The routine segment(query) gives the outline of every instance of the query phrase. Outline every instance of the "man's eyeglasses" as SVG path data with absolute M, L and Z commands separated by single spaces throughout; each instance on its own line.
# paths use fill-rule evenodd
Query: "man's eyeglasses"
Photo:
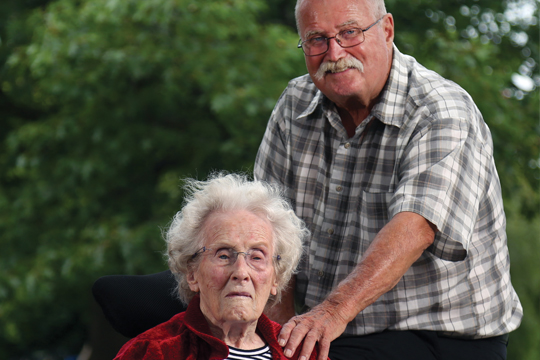
M 357 28 L 351 28 L 341 31 L 333 37 L 327 37 L 316 35 L 304 41 L 300 40 L 297 46 L 298 48 L 302 48 L 306 56 L 316 56 L 321 55 L 327 52 L 329 48 L 329 44 L 330 40 L 335 38 L 336 42 L 343 48 L 347 48 L 357 46 L 365 41 L 365 37 L 364 33 L 378 23 L 385 16 L 383 16 L 365 29 Z
M 281 255 L 273 256 L 269 255 L 259 249 L 255 249 L 245 252 L 239 252 L 231 248 L 220 248 L 216 250 L 204 247 L 203 247 L 191 256 L 191 260 L 195 259 L 199 255 L 209 254 L 212 263 L 218 266 L 225 266 L 234 265 L 236 262 L 239 254 L 244 254 L 247 265 L 256 270 L 264 270 L 271 266 L 272 259 L 281 260 Z

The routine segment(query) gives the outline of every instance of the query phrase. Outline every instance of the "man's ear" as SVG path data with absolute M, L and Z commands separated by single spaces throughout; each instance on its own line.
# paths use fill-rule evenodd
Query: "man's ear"
M 192 291 L 196 293 L 200 292 L 199 291 L 199 285 L 194 271 L 189 271 L 189 272 L 186 278 L 189 286 L 191 290 Z
M 383 22 L 383 27 L 385 34 L 386 42 L 390 49 L 391 47 L 392 49 L 394 38 L 394 22 L 393 17 L 391 13 L 387 13 L 384 17 Z

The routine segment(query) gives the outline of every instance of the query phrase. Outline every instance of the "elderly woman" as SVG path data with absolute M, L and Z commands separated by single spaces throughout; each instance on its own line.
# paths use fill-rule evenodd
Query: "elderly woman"
M 281 196 L 278 188 L 261 182 L 249 181 L 244 176 L 219 174 L 204 182 L 189 180 L 185 188 L 187 195 L 183 210 L 176 214 L 166 234 L 168 263 L 178 282 L 178 294 L 181 300 L 189 305 L 186 311 L 136 337 L 124 345 L 115 359 L 254 359 L 286 359 L 277 341 L 280 325 L 268 319 L 263 313 L 266 305 L 279 302 L 282 291 L 290 279 L 301 257 L 303 239 L 308 233 L 303 223 L 294 213 Z M 315 351 L 310 358 L 317 359 Z M 292 358 L 298 358 L 299 350 Z

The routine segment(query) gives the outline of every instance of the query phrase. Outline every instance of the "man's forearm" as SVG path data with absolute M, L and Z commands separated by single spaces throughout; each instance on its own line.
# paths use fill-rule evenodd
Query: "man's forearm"
M 394 287 L 414 262 L 418 259 L 425 249 L 432 244 L 437 228 L 422 217 L 414 213 L 405 212 L 398 214 L 379 232 L 355 269 L 327 298 L 321 305 L 329 305 L 334 308 L 339 317 L 349 322 L 360 312 Z
M 298 346 L 303 342 L 300 357 L 309 357 L 318 342 L 320 350 L 318 360 L 323 360 L 327 358 L 331 342 L 342 334 L 349 322 L 356 317 L 358 313 L 374 302 L 383 294 L 393 288 L 413 263 L 419 258 L 423 251 L 433 243 L 436 230 L 434 226 L 417 214 L 411 213 L 400 213 L 393 218 L 377 235 L 357 266 L 354 271 L 331 292 L 327 299 L 304 314 L 296 316 L 284 325 L 278 337 L 278 342 L 281 346 L 285 346 L 284 355 L 289 358 L 295 353 Z

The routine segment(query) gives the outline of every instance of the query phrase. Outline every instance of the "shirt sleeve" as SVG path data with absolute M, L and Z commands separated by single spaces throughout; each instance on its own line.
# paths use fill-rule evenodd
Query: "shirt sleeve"
M 290 151 L 288 143 L 289 130 L 287 124 L 291 117 L 291 105 L 286 103 L 291 101 L 287 95 L 287 88 L 279 99 L 271 115 L 262 141 L 257 154 L 254 166 L 254 179 L 278 184 L 284 187 L 285 195 L 291 203 L 294 199 L 294 196 L 291 192 L 293 188 L 293 176 L 291 172 L 291 162 Z
M 463 260 L 466 256 L 478 215 L 479 203 L 490 181 L 499 180 L 492 177 L 489 170 L 493 160 L 490 152 L 485 145 L 487 140 L 482 137 L 487 134 L 474 127 L 475 122 L 465 119 L 438 119 L 430 121 L 425 120 L 423 126 L 411 139 L 405 149 L 399 165 L 399 182 L 389 208 L 390 217 L 402 211 L 416 212 L 438 227 L 438 231 L 433 244 L 429 249 L 434 255 L 444 260 L 455 261 Z M 487 126 L 480 120 L 482 126 Z

